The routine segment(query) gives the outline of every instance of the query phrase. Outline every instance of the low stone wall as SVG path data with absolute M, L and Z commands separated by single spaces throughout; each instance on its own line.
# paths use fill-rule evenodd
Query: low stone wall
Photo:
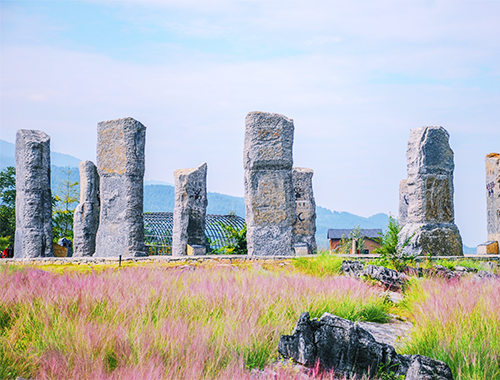
M 176 262 L 189 264 L 191 263 L 211 261 L 228 264 L 248 262 L 265 263 L 275 263 L 281 261 L 286 261 L 297 257 L 314 258 L 316 255 L 287 256 L 289 255 L 277 256 L 260 256 L 238 255 L 206 255 L 202 256 L 184 256 L 180 257 L 168 256 L 126 257 L 121 258 L 122 263 L 138 262 L 141 263 L 176 263 Z M 37 265 L 62 265 L 66 264 L 83 265 L 110 264 L 117 264 L 121 261 L 119 257 L 51 257 L 43 258 L 34 258 L 0 259 L 0 264 Z M 496 262 L 498 266 L 500 259 L 500 255 L 466 255 L 462 256 L 447 256 L 446 260 L 458 260 L 469 259 L 488 262 Z M 354 259 L 360 261 L 368 261 L 380 257 L 380 255 L 371 254 L 367 255 L 335 255 L 347 259 Z M 417 262 L 428 260 L 427 256 L 421 256 L 414 259 Z M 442 259 L 444 257 L 431 257 L 431 261 Z

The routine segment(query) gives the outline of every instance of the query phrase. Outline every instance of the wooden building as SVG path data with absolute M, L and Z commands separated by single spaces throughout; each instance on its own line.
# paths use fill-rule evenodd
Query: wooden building
M 363 252 L 358 249 L 358 254 L 368 254 L 372 253 L 372 251 L 380 246 L 379 240 L 381 236 L 382 229 L 365 229 L 361 231 L 365 241 L 365 246 Z M 329 241 L 330 252 L 334 252 L 338 250 L 342 237 L 345 239 L 349 239 L 349 235 L 352 230 L 350 229 L 329 229 L 327 237 Z M 352 248 L 351 251 L 352 254 Z

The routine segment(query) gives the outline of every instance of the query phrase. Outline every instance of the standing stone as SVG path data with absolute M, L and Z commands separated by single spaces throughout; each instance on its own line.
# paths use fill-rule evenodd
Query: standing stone
M 245 186 L 245 196 L 248 254 L 261 256 L 276 255 L 291 255 L 295 253 L 293 245 L 293 226 L 296 220 L 296 209 L 292 178 L 292 167 L 293 163 L 292 152 L 294 127 L 293 120 L 277 113 L 251 112 L 246 116 L 245 146 L 244 151 Z
M 18 130 L 16 136 L 16 225 L 14 258 L 53 257 L 52 204 L 50 181 L 50 138 L 45 132 L 34 130 Z
M 486 156 L 486 179 L 487 201 L 487 225 L 488 241 L 497 241 L 500 245 L 500 154 L 496 153 L 491 153 Z
M 407 150 L 407 172 L 408 176 L 406 185 L 408 197 L 408 203 L 406 223 L 402 229 L 399 236 L 401 245 L 407 238 L 411 238 L 410 244 L 404 248 L 407 253 L 419 255 L 452 256 L 463 256 L 462 240 L 458 228 L 454 223 L 453 186 L 453 175 L 454 167 L 453 152 L 449 145 L 449 134 L 445 129 L 439 126 L 412 128 Z
M 143 204 L 143 181 L 145 165 L 145 144 L 146 126 L 132 118 L 119 119 L 106 121 L 98 123 L 97 160 L 97 166 L 100 179 L 100 219 L 96 239 L 95 257 L 116 257 L 120 255 L 127 257 L 146 255 L 144 241 Z
M 407 220 L 408 214 L 408 210 L 409 202 L 407 184 L 407 180 L 401 180 L 399 188 L 399 213 L 398 222 L 400 226 L 405 225 Z
M 99 225 L 99 214 L 100 210 L 99 199 L 99 176 L 95 164 L 91 161 L 86 160 L 79 163 L 80 181 L 80 202 L 75 210 L 74 217 L 74 257 L 91 256 L 94 254 L 96 246 L 96 236 Z
M 295 199 L 297 218 L 293 229 L 295 249 L 302 244 L 306 244 L 308 254 L 312 254 L 316 252 L 317 246 L 315 238 L 316 228 L 316 206 L 313 192 L 312 179 L 314 173 L 312 169 L 305 168 L 293 167 L 292 171 L 292 175 Z
M 207 168 L 207 164 L 205 163 L 196 168 L 190 169 L 182 169 L 174 171 L 175 183 L 175 200 L 172 245 L 172 256 L 182 256 L 188 254 L 197 255 L 206 254 L 206 249 L 205 228 L 206 208 L 208 204 L 206 186 Z

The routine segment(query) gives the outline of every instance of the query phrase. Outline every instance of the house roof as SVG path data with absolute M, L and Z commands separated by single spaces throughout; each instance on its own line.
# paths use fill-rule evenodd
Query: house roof
M 352 229 L 329 229 L 328 232 L 327 238 L 330 239 L 341 239 L 343 234 L 347 239 Z M 382 233 L 382 229 L 364 229 L 360 231 L 362 232 L 364 237 L 369 238 L 378 238 L 380 237 L 379 233 Z

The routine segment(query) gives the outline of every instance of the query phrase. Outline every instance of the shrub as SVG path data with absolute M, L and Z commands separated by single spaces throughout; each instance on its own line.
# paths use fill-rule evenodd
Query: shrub
M 382 255 L 378 261 L 381 265 L 390 267 L 398 271 L 402 270 L 410 263 L 414 261 L 415 256 L 405 253 L 404 249 L 409 243 L 413 236 L 406 237 L 404 243 L 399 245 L 399 234 L 402 228 L 394 217 L 390 216 L 386 232 L 381 234 L 380 242 L 381 246 L 372 252 Z

